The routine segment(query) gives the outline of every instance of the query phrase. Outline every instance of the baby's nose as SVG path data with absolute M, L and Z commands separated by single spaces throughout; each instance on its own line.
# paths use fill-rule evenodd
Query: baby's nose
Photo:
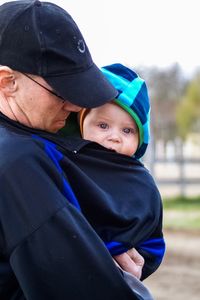
M 108 139 L 110 141 L 116 142 L 120 142 L 120 136 L 118 132 L 114 130 L 110 133 L 110 135 Z

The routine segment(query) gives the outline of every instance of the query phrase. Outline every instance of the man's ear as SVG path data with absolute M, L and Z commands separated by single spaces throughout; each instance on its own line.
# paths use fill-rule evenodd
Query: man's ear
M 17 89 L 16 75 L 14 71 L 8 67 L 6 66 L 0 66 L 0 89 L 5 95 L 9 96 L 14 93 Z

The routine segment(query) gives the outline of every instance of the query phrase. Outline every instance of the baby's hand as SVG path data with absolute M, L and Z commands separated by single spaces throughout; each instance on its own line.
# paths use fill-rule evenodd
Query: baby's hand
M 139 279 L 141 278 L 142 270 L 142 269 L 144 265 L 144 259 L 138 252 L 135 248 L 133 248 L 124 253 L 119 255 L 113 256 L 114 260 L 116 261 L 118 266 L 122 268 L 123 270 L 128 272 L 130 273 Z

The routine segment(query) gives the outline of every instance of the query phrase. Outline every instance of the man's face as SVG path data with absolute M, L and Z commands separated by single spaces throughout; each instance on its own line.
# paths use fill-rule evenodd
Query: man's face
M 139 141 L 139 135 L 138 128 L 135 122 L 131 116 L 124 110 L 119 106 L 113 103 L 108 103 L 100 107 L 96 108 L 89 111 L 84 120 L 83 125 L 83 138 L 96 142 L 100 144 L 109 149 L 115 150 L 116 152 L 130 156 L 132 156 L 136 151 L 138 147 Z
M 80 111 L 80 107 L 73 104 L 68 101 L 64 101 L 41 86 L 45 87 L 51 91 L 52 90 L 50 86 L 40 77 L 31 75 L 28 75 L 32 78 L 40 84 L 38 84 L 25 76 L 23 76 L 23 82 L 22 91 L 19 96 L 16 100 L 18 107 L 25 116 L 27 120 L 27 126 L 31 127 L 44 130 L 50 132 L 55 133 L 59 130 L 65 126 L 66 121 L 68 117 L 71 112 L 76 112 Z M 38 85 L 41 84 L 42 86 Z

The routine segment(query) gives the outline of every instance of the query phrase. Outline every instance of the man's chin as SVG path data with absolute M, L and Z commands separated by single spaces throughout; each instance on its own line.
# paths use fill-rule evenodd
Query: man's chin
M 63 121 L 57 121 L 54 125 L 53 127 L 52 125 L 51 131 L 52 133 L 56 133 L 65 126 L 66 122 L 66 120 L 61 120 Z

